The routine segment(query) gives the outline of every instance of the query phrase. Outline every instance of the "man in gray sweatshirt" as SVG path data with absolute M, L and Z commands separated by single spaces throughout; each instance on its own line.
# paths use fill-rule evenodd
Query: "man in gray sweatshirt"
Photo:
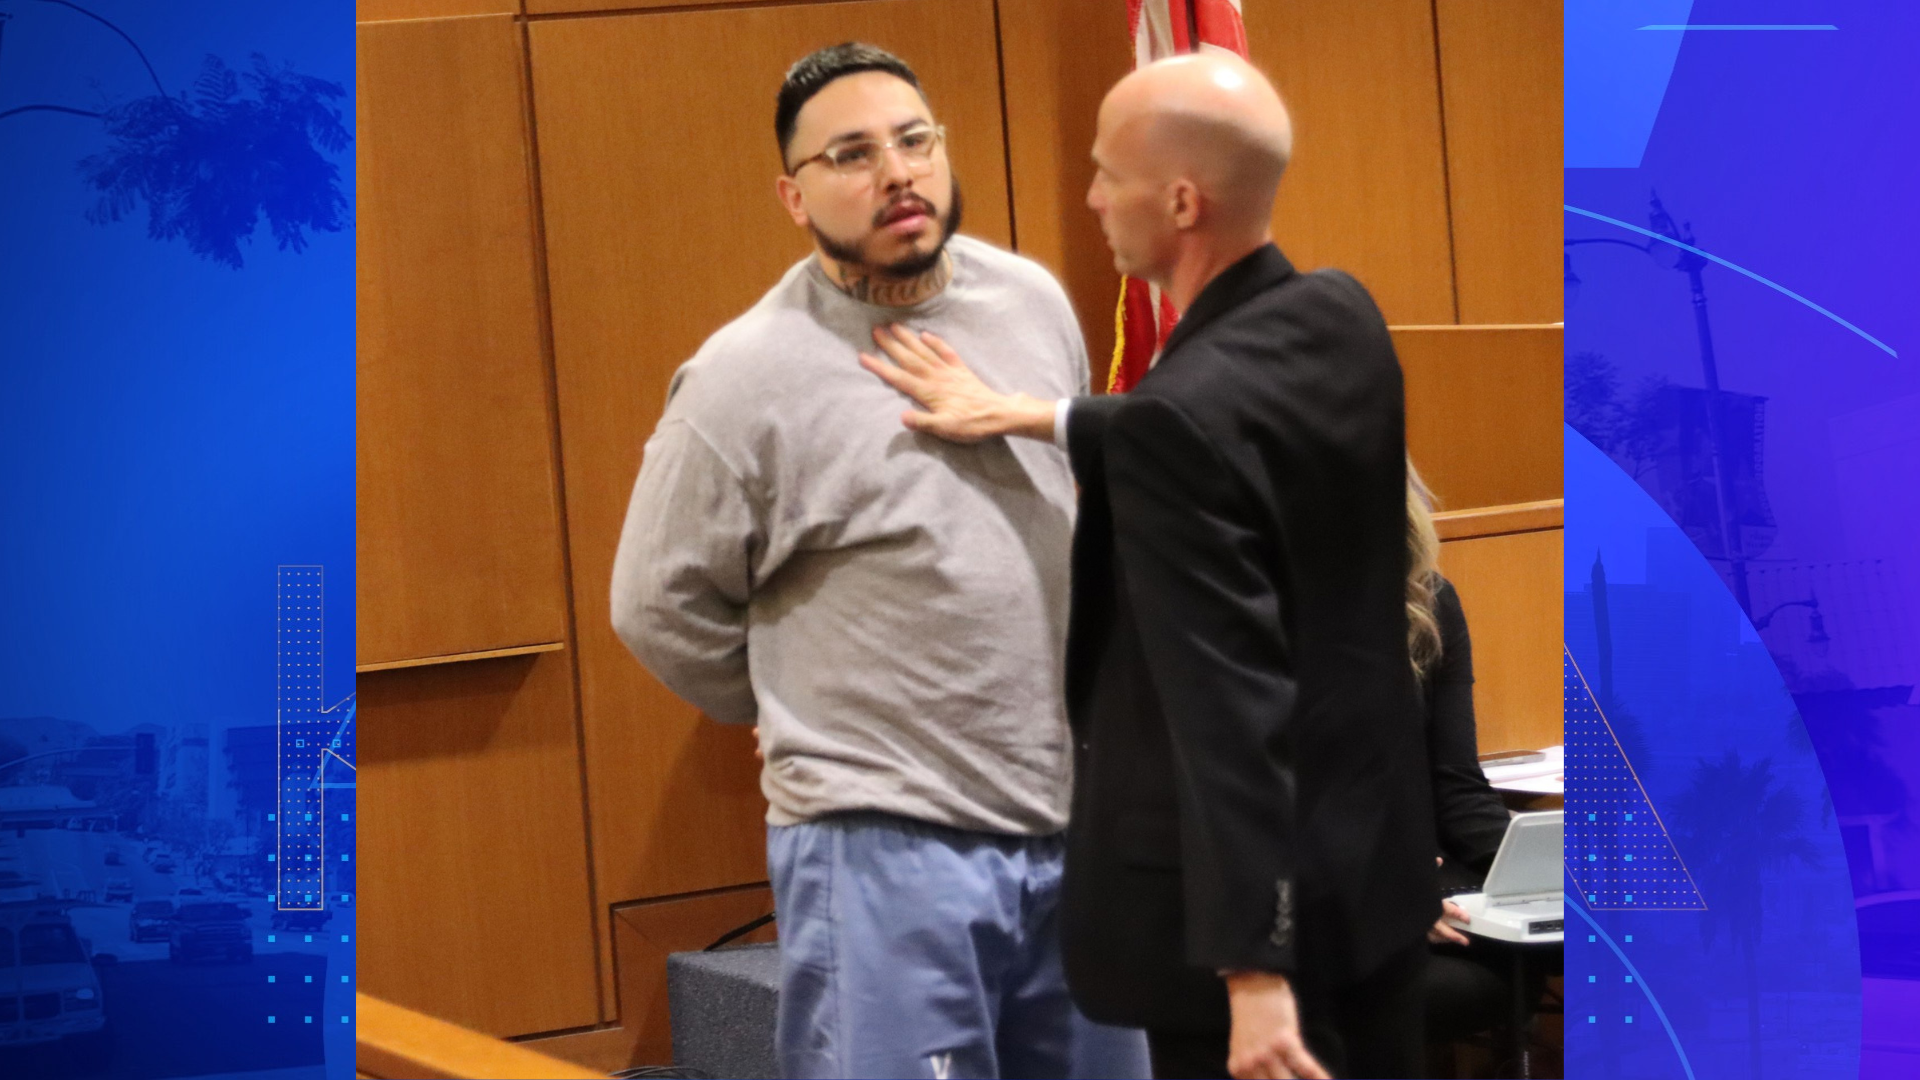
M 745 314 L 713 335 L 673 379 L 665 412 L 645 451 L 615 563 L 611 610 L 620 638 L 663 683 L 719 722 L 758 724 L 783 967 L 777 1044 L 788 1077 L 1147 1075 L 1141 1033 L 1093 1026 L 1073 1009 L 1061 971 L 1056 920 L 1072 757 L 1061 691 L 1075 491 L 1067 457 L 1053 445 L 1003 438 L 963 447 L 901 429 L 908 401 L 851 362 L 894 322 L 943 336 L 996 388 L 1053 400 L 1087 392 L 1087 357 L 1068 298 L 1044 268 L 957 232 L 962 204 L 939 127 L 908 66 L 873 46 L 847 44 L 817 51 L 792 67 L 779 95 L 775 126 L 785 167 L 777 192 L 796 224 L 811 230 L 817 248 Z

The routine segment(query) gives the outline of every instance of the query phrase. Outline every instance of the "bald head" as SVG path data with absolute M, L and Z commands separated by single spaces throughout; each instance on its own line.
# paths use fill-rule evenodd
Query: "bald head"
M 1291 119 L 1276 90 L 1263 74 L 1238 56 L 1211 51 L 1159 61 L 1134 71 L 1111 90 L 1101 109 L 1101 132 L 1112 134 L 1111 149 L 1169 182 L 1184 178 L 1195 186 L 1204 203 L 1200 228 L 1237 235 L 1253 230 L 1264 235 L 1279 182 L 1292 152 Z

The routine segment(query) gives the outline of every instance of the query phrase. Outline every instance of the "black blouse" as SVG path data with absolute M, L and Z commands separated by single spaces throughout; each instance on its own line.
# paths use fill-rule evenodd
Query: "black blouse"
M 1443 654 L 1422 679 L 1427 715 L 1427 734 L 1440 852 L 1455 870 L 1470 870 L 1480 877 L 1488 870 L 1507 829 L 1509 815 L 1499 795 L 1491 788 L 1479 764 L 1473 698 L 1473 675 L 1470 638 L 1465 613 L 1451 583 L 1441 579 L 1436 598 L 1436 613 Z

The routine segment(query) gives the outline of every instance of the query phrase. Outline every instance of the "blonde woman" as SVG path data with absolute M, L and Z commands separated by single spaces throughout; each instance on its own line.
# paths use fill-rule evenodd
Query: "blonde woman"
M 1479 764 L 1473 698 L 1471 643 L 1464 611 L 1454 587 L 1438 572 L 1438 541 L 1432 518 L 1433 497 L 1410 458 L 1407 465 L 1408 538 L 1411 558 L 1407 594 L 1410 656 L 1424 696 L 1436 823 L 1444 866 L 1484 876 L 1504 835 L 1509 817 L 1501 800 L 1487 782 Z M 1455 875 L 1443 873 L 1443 885 L 1462 883 Z M 1444 937 L 1460 940 L 1450 928 Z
M 1407 590 L 1410 654 L 1424 697 L 1443 893 L 1455 893 L 1479 887 L 1505 834 L 1510 815 L 1496 792 L 1489 785 L 1478 762 L 1470 636 L 1461 600 L 1437 567 L 1439 545 L 1432 518 L 1433 497 L 1409 459 L 1407 497 L 1410 568 Z M 1434 946 L 1424 975 L 1426 1038 L 1431 1042 L 1446 1042 L 1508 1022 L 1511 958 L 1500 946 L 1473 939 L 1439 920 L 1428 934 Z M 1464 922 L 1464 913 L 1449 901 L 1443 901 L 1450 914 Z M 1538 986 L 1530 985 L 1530 1000 L 1538 999 Z M 1541 976 L 1536 970 L 1529 980 L 1536 985 Z

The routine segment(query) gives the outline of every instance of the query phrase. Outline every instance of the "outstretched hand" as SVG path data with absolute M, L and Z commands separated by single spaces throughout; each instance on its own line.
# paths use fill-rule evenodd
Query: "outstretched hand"
M 873 338 L 888 360 L 862 352 L 859 358 L 863 367 L 921 406 L 902 415 L 905 427 L 959 443 L 971 443 L 1001 435 L 1019 435 L 1039 439 L 1053 438 L 1055 405 L 1024 394 L 1002 394 L 983 383 L 945 341 L 930 332 L 919 332 L 899 325 L 874 328 Z

